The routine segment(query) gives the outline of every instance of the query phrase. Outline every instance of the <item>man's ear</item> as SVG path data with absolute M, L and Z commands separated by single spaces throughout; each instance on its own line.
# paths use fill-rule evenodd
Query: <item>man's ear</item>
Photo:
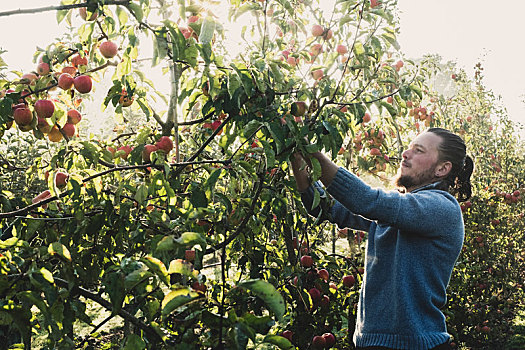
M 437 165 L 435 172 L 435 176 L 439 178 L 443 178 L 447 176 L 450 172 L 452 168 L 452 163 L 449 161 L 444 161 Z

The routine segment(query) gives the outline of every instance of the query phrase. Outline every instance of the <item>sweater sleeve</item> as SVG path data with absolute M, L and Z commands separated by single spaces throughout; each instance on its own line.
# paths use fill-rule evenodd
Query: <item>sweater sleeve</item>
M 428 190 L 412 193 L 403 194 L 396 191 L 386 191 L 379 189 L 371 188 L 355 175 L 340 167 L 335 177 L 327 190 L 341 205 L 351 212 L 382 224 L 392 226 L 404 231 L 421 235 L 430 236 L 437 235 L 442 229 L 444 223 L 451 222 L 458 222 L 462 221 L 459 205 L 453 196 L 444 191 L 436 190 Z
M 337 224 L 338 228 L 344 228 L 348 227 L 357 230 L 369 231 L 371 221 L 353 213 L 336 200 L 335 199 L 333 204 L 329 210 L 329 215 L 324 215 L 323 218 L 328 220 L 333 223 Z M 319 205 L 312 209 L 312 206 L 314 198 L 314 191 L 318 191 L 321 196 L 326 196 L 325 192 L 320 184 L 317 182 L 312 185 L 304 192 L 301 193 L 301 198 L 306 209 L 310 215 L 317 217 L 321 209 Z

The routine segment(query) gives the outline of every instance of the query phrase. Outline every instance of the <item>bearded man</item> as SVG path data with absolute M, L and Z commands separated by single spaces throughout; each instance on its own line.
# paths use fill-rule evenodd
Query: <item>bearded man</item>
M 322 169 L 321 181 L 334 200 L 327 217 L 341 228 L 347 227 L 368 232 L 365 262 L 365 271 L 359 299 L 356 326 L 353 337 L 357 349 L 429 349 L 438 350 L 451 349 L 444 316 L 441 310 L 446 304 L 446 291 L 453 268 L 462 248 L 464 236 L 464 224 L 458 200 L 467 200 L 471 195 L 470 177 L 474 166 L 472 159 L 466 155 L 466 143 L 457 135 L 442 128 L 430 128 L 415 138 L 408 149 L 403 152 L 396 182 L 405 191 L 388 191 L 372 188 L 353 174 L 338 166 L 322 153 L 292 156 L 291 163 L 298 190 L 307 209 L 313 215 L 317 216 L 320 207 L 311 209 L 315 191 L 324 191 L 319 183 L 311 184 L 303 161 L 309 162 L 309 157 L 314 157 L 320 162 Z

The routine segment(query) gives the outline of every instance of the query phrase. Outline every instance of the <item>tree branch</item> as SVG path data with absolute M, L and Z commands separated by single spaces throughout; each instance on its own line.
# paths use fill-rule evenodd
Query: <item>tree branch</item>
M 121 317 L 143 331 L 157 341 L 162 341 L 159 335 L 150 327 L 142 321 L 124 309 L 120 309 L 117 313 Z M 80 295 L 88 299 L 92 300 L 96 302 L 108 310 L 113 312 L 113 305 L 108 301 L 101 297 L 100 295 L 78 286 L 75 286 L 74 289 L 77 290 Z M 54 280 L 58 287 L 68 288 L 70 287 L 68 281 L 55 277 L 54 276 Z
M 262 191 L 263 187 L 263 176 L 262 172 L 259 176 L 259 180 L 256 185 L 256 191 L 254 195 L 253 194 L 253 199 L 249 209 L 242 221 L 237 228 L 233 234 L 227 238 L 222 242 L 213 247 L 207 249 L 205 254 L 209 254 L 214 252 L 225 247 L 237 237 L 243 231 L 251 216 L 253 215 L 257 201 Z
M 66 10 L 76 8 L 87 7 L 88 3 L 84 3 L 66 5 L 50 6 L 30 9 L 20 9 L 2 12 L 0 12 L 0 17 L 23 14 L 31 14 L 52 11 Z M 122 5 L 127 6 L 132 0 L 107 0 L 104 5 Z

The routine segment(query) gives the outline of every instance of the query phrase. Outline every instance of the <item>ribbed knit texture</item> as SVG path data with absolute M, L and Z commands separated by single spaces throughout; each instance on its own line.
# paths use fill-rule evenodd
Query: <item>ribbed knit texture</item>
M 446 304 L 446 290 L 454 265 L 462 247 L 464 235 L 464 226 L 460 208 L 455 198 L 447 192 L 435 189 L 435 183 L 405 194 L 394 191 L 388 192 L 370 187 L 354 175 L 340 167 L 327 192 L 336 200 L 330 211 L 331 220 L 341 228 L 347 227 L 368 231 L 365 264 L 365 273 L 360 295 L 354 341 L 358 347 L 381 346 L 397 349 L 430 349 L 449 340 L 443 313 L 439 310 Z M 319 184 L 315 184 L 301 195 L 306 207 L 312 215 L 316 215 L 320 209 L 311 210 L 314 188 L 323 193 Z

